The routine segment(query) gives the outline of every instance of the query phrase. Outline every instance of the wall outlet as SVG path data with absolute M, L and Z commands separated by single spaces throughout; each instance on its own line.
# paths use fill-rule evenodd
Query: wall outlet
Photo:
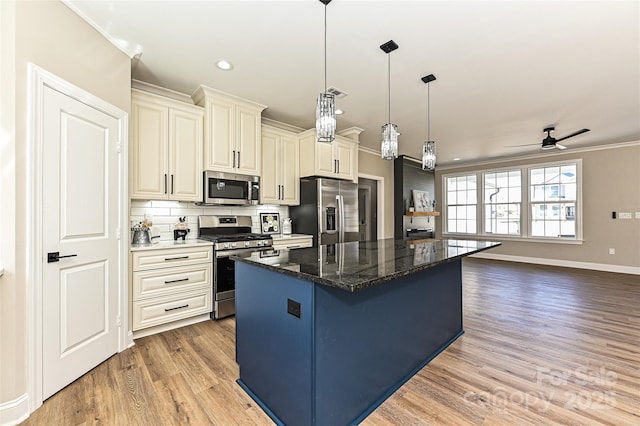
M 635 212 L 635 217 L 636 219 L 640 219 L 640 212 Z
M 609 255 L 615 255 L 615 248 L 609 248 Z
M 618 216 L 620 220 L 621 219 L 632 219 L 632 213 L 630 212 L 620 212 Z

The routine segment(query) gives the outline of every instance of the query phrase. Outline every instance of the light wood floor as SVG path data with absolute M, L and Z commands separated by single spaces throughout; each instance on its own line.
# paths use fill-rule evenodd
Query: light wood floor
M 464 320 L 465 334 L 410 380 L 364 421 L 362 425 L 509 425 L 580 424 L 640 425 L 640 277 L 636 276 L 473 259 L 464 259 Z M 135 347 L 114 356 L 49 399 L 23 424 L 28 425 L 271 425 L 271 421 L 235 382 L 239 372 L 234 357 L 234 322 L 233 318 L 215 322 L 206 322 L 137 340 Z

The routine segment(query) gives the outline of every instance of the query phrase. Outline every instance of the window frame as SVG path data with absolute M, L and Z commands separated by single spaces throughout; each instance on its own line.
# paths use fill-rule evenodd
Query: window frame
M 442 174 L 441 179 L 443 211 L 441 212 L 442 236 L 455 238 L 466 237 L 520 241 L 569 244 L 583 244 L 583 227 L 582 162 L 581 158 L 519 165 L 515 166 L 473 170 Z M 531 196 L 532 190 L 530 182 L 530 174 L 532 169 L 563 166 L 575 165 L 577 174 L 576 181 L 575 218 L 575 237 L 556 237 L 532 236 L 532 205 Z M 485 174 L 506 172 L 519 170 L 521 181 L 520 224 L 520 235 L 508 234 L 487 233 L 485 229 Z M 475 175 L 477 184 L 476 215 L 476 233 L 448 232 L 448 218 L 447 179 L 453 177 Z

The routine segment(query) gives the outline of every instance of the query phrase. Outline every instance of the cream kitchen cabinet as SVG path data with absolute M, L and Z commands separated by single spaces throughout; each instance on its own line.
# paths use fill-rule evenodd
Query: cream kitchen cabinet
M 357 182 L 358 176 L 358 141 L 357 137 L 362 130 L 357 128 L 350 128 L 336 135 L 335 140 L 331 143 L 320 143 L 316 142 L 315 128 L 299 134 L 300 142 L 300 174 L 302 177 L 311 176 L 320 176 L 344 179 Z
M 267 107 L 205 86 L 201 86 L 193 93 L 193 99 L 195 103 L 205 108 L 204 130 L 204 169 L 209 170 L 259 176 L 262 162 L 261 151 L 261 112 Z
M 213 248 L 211 243 L 188 243 L 187 245 L 167 243 L 162 243 L 158 246 L 132 248 L 131 257 L 132 328 L 135 338 L 184 325 L 198 316 L 207 316 L 212 310 L 212 290 Z
M 130 196 L 134 199 L 166 199 L 184 201 L 202 201 L 202 152 L 204 108 L 141 91 L 133 88 L 132 92 L 131 127 L 131 185 Z
M 260 188 L 261 204 L 294 205 L 299 205 L 299 144 L 297 134 L 270 126 L 262 125 L 262 170 Z
M 280 234 L 273 236 L 272 247 L 274 250 L 291 249 L 310 247 L 314 246 L 313 245 L 313 235 L 297 234 L 292 234 L 288 235 Z

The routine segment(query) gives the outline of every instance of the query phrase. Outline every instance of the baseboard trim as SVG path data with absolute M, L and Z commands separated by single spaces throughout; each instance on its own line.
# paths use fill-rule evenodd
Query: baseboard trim
M 636 275 L 640 275 L 640 267 L 585 262 L 530 257 L 496 254 L 485 252 L 481 252 L 472 255 L 469 257 L 484 258 L 482 259 L 498 260 L 525 263 L 564 267 L 593 270 Z
M 28 418 L 30 414 L 29 411 L 28 396 L 26 393 L 15 399 L 1 404 L 0 405 L 0 426 L 11 426 L 19 424 Z
M 196 316 L 176 321 L 169 323 L 147 328 L 141 330 L 133 331 L 133 340 L 137 339 L 177 328 L 186 326 L 209 320 L 211 320 L 209 313 Z

